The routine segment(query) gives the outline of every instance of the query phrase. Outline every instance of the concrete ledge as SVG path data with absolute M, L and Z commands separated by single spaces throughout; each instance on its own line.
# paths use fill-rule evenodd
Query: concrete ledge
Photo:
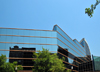
M 32 70 L 19 70 L 21 71 L 17 71 L 20 72 L 32 72 Z

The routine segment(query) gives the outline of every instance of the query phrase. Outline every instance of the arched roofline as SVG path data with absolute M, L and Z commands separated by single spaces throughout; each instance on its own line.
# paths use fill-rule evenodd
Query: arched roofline
M 80 42 L 85 41 L 89 49 L 90 54 L 91 54 L 89 46 L 85 38 L 84 38 L 79 42 L 82 43 Z

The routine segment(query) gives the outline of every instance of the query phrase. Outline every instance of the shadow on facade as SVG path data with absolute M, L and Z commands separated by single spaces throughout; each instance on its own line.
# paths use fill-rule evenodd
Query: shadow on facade
M 73 66 L 73 70 L 76 70 L 80 72 L 93 72 L 93 62 L 91 61 L 91 58 L 90 58 L 89 62 L 85 62 L 84 64 L 83 61 L 86 61 L 84 58 L 86 58 L 86 57 L 76 57 L 69 52 L 68 52 L 68 49 L 65 48 L 66 49 L 66 51 L 63 49 L 62 48 L 58 47 L 58 53 L 57 53 L 58 57 L 61 59 L 62 59 L 62 57 L 64 57 L 66 62 L 70 63 L 70 64 L 64 63 L 67 68 L 71 69 L 71 67 Z M 63 56 L 66 55 L 67 57 Z M 77 63 L 80 62 L 81 64 Z M 62 53 L 61 55 L 60 53 Z M 71 65 L 72 63 L 73 65 Z M 76 66 L 78 66 L 77 68 Z M 59 53 L 59 52 L 61 52 Z M 82 60 L 84 60 L 82 61 Z M 75 66 L 75 65 L 77 65 Z M 63 54 L 63 55 L 62 54 Z M 70 58 L 69 58 L 70 57 Z M 80 59 L 81 59 L 81 60 Z M 76 62 L 77 61 L 77 62 Z
M 19 62 L 18 63 L 18 65 L 27 66 L 33 66 L 34 65 L 34 61 L 33 63 L 32 59 L 24 59 L 27 58 L 33 58 L 33 52 L 25 52 L 21 51 L 22 50 L 27 50 L 36 51 L 36 48 L 24 48 L 26 47 L 19 48 L 18 46 L 14 46 L 14 48 L 11 48 L 10 46 L 10 50 L 20 50 L 20 51 L 10 51 L 9 53 L 9 57 L 14 58 L 25 58 L 23 59 L 9 59 L 9 62 L 12 63 L 15 61 Z M 30 67 L 23 67 L 23 70 L 32 70 L 32 68 Z
M 64 57 L 66 62 L 68 62 L 68 63 L 63 62 L 64 63 L 66 68 L 71 69 L 71 67 L 73 67 L 73 70 L 78 70 L 79 69 L 71 64 L 77 65 L 77 63 L 76 62 L 68 58 L 69 57 L 73 59 L 74 58 L 74 56 L 68 52 L 68 49 L 66 49 L 66 51 L 60 47 L 58 47 L 58 53 L 57 53 L 58 57 L 61 59 Z M 71 63 L 70 65 L 69 63 Z M 59 52 L 61 52 L 59 53 Z M 66 55 L 64 56 L 64 55 Z M 60 54 L 61 53 L 61 54 Z M 66 56 L 66 57 L 65 57 Z

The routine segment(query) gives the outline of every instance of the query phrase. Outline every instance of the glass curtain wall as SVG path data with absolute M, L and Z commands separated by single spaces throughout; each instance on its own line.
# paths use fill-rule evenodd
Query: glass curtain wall
M 10 48 L 14 48 L 12 47 L 17 46 L 20 48 L 24 47 L 27 48 L 36 48 L 36 50 L 40 50 L 41 52 L 42 48 L 42 47 L 48 49 L 50 49 L 48 50 L 53 52 L 51 53 L 57 53 L 57 47 L 58 49 L 57 42 L 57 35 L 56 31 L 48 31 L 44 30 L 46 31 L 42 30 L 32 30 L 18 29 L 3 28 L 0 28 L 0 47 L 1 45 L 0 50 L 0 55 L 3 54 L 7 56 L 7 58 L 9 58 L 9 54 Z M 9 61 L 9 59 L 6 60 Z
M 71 69 L 73 66 L 73 71 L 78 71 L 78 68 L 79 64 L 90 61 L 91 60 L 87 58 L 87 55 L 90 55 L 89 47 L 88 47 L 87 43 L 83 42 L 85 41 L 79 42 L 75 39 L 73 41 L 59 26 L 55 25 L 53 28 L 53 30 L 41 30 L 29 29 L 25 29 L 9 28 L 0 28 L 0 54 L 2 54 L 6 55 L 8 59 L 6 60 L 9 61 L 9 52 L 11 48 L 14 48 L 14 46 L 18 46 L 20 48 L 18 49 L 27 48 L 35 48 L 36 51 L 39 50 L 41 51 L 42 49 L 42 47 L 48 49 L 53 53 L 58 53 L 56 54 L 60 57 L 59 58 L 65 57 L 65 59 L 64 63 L 68 69 Z
M 93 56 L 94 69 L 96 71 L 100 71 L 100 57 L 96 56 Z
M 60 48 L 58 52 L 60 53 L 58 54 L 63 54 L 61 55 L 65 57 L 66 54 L 67 58 L 66 62 L 70 63 L 71 64 L 66 66 L 71 69 L 72 65 L 75 70 L 79 69 L 77 68 L 79 64 L 90 61 L 86 58 L 86 51 L 84 47 L 82 47 L 82 46 L 76 39 L 74 40 L 71 39 L 59 26 L 55 25 L 53 29 L 55 31 L 57 31 L 57 43 L 59 47 Z M 61 50 L 65 50 L 67 53 L 67 54 L 63 51 Z

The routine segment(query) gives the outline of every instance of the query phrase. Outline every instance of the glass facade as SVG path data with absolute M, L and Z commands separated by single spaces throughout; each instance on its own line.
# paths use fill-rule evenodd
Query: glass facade
M 73 66 L 73 70 L 76 71 L 78 70 L 78 65 L 82 63 L 87 62 L 91 60 L 91 58 L 89 58 L 90 54 L 89 48 L 87 42 L 84 40 L 83 40 L 80 42 L 79 43 L 76 39 L 72 40 L 58 25 L 55 25 L 53 28 L 53 30 L 41 30 L 29 29 L 25 29 L 9 28 L 0 28 L 0 55 L 2 54 L 6 55 L 8 59 L 6 60 L 9 61 L 9 55 L 10 57 L 9 53 L 10 54 L 9 52 L 11 51 L 10 48 L 14 48 L 14 46 L 18 46 L 19 48 L 20 49 L 24 47 L 27 48 L 35 48 L 36 51 L 39 50 L 41 51 L 42 49 L 42 47 L 48 49 L 53 53 L 57 53 L 60 59 L 61 58 L 64 56 L 65 58 L 64 64 L 65 64 L 67 68 L 71 69 L 72 65 Z
M 96 56 L 92 56 L 93 58 L 94 67 L 94 71 L 98 71 L 99 72 L 100 70 L 100 57 Z
M 85 48 L 86 54 L 88 60 L 91 60 L 91 56 L 89 47 L 87 41 L 83 38 L 80 42 L 81 45 Z

